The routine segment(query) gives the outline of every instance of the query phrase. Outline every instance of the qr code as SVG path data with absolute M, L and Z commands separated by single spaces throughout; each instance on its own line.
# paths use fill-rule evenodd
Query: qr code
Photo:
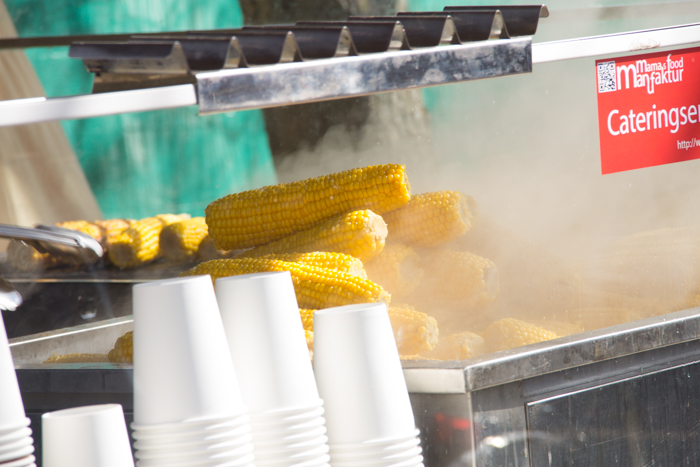
M 597 65 L 598 83 L 598 92 L 600 93 L 613 91 L 617 90 L 616 78 L 615 73 L 615 64 L 614 60 L 609 62 L 602 62 Z

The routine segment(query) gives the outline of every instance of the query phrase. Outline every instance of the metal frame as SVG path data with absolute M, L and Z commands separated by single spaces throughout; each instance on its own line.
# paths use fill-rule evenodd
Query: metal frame
M 252 69 L 226 70 L 195 75 L 199 83 L 145 89 L 55 98 L 36 98 L 12 100 L 0 102 L 0 126 L 10 126 L 58 120 L 78 119 L 125 113 L 200 105 L 200 113 L 247 109 L 333 99 L 432 85 L 499 76 L 496 72 L 458 78 L 458 67 L 453 67 L 453 75 L 444 77 L 424 73 L 416 78 L 377 83 L 369 73 L 359 83 L 345 78 L 345 86 L 339 78 L 336 87 L 323 87 L 308 91 L 304 99 L 290 92 L 280 79 L 287 73 L 293 73 L 298 82 L 291 84 L 319 83 L 323 77 L 330 76 L 331 68 L 350 69 L 365 73 L 380 71 L 399 60 L 409 61 L 418 57 L 456 57 L 468 50 L 492 51 L 509 44 L 522 48 L 523 41 L 527 41 L 532 64 L 542 63 L 588 57 L 700 43 L 700 22 L 679 26 L 535 44 L 529 46 L 529 39 L 496 40 L 467 45 L 452 45 L 414 51 L 404 51 L 356 57 L 339 58 L 303 63 L 284 64 Z M 270 83 L 276 83 L 276 91 L 283 94 L 274 95 L 261 87 Z M 228 102 L 224 105 L 218 101 L 216 93 L 226 94 Z M 520 72 L 531 71 L 531 65 L 525 64 Z M 254 86 L 245 88 L 245 93 L 238 87 L 243 84 Z M 473 67 L 475 63 L 461 63 Z M 215 91 L 209 86 L 217 86 Z

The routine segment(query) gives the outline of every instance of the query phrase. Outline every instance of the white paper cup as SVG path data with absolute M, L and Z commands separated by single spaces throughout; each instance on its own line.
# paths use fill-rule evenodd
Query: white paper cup
M 155 460 L 136 460 L 136 467 L 253 467 L 254 455 L 250 454 L 242 458 L 234 460 L 220 459 L 207 459 L 204 457 L 196 460 L 178 461 L 171 461 L 169 460 L 164 462 Z
M 43 467 L 118 467 L 133 466 L 132 455 L 122 407 L 118 404 L 106 404 L 67 409 L 46 413 L 42 417 L 42 431 Z
M 216 293 L 231 353 L 239 380 L 243 398 L 251 414 L 280 409 L 315 407 L 319 398 L 294 290 L 291 274 L 286 271 L 236 276 L 216 279 Z
M 23 449 L 27 446 L 33 445 L 33 438 L 30 436 L 25 436 L 7 443 L 0 444 L 0 456 L 8 454 Z
M 398 462 L 394 462 L 390 461 L 385 463 L 365 462 L 353 461 L 349 463 L 341 462 L 331 459 L 332 466 L 335 467 L 423 467 L 423 456 L 417 456 L 406 460 Z
M 237 459 L 253 452 L 253 446 L 248 442 L 237 442 L 234 440 L 229 442 L 213 443 L 180 448 L 173 447 L 170 449 L 149 449 L 145 450 L 139 449 L 134 456 L 138 459 L 183 461 L 202 459 L 215 459 L 219 458 L 228 459 Z
M 134 420 L 137 425 L 163 424 L 216 417 L 237 415 L 245 412 L 210 276 L 194 276 L 137 284 L 133 289 L 134 338 L 133 343 L 134 375 Z
M 0 436 L 4 436 L 10 434 L 15 434 L 19 430 L 25 429 L 31 424 L 31 420 L 27 417 L 23 417 L 22 420 L 12 425 L 7 425 L 0 430 Z
M 359 443 L 335 444 L 330 445 L 332 449 L 338 452 L 352 452 L 363 451 L 367 449 L 378 450 L 389 450 L 393 449 L 397 446 L 416 445 L 420 443 L 419 435 L 421 430 L 415 429 L 410 435 L 398 437 L 370 440 Z
M 26 437 L 30 437 L 33 431 L 28 427 L 24 427 L 15 430 L 11 432 L 3 434 L 0 434 L 0 447 L 18 440 Z
M 250 417 L 246 414 L 229 417 L 213 417 L 205 420 L 187 421 L 176 423 L 146 425 L 134 423 L 131 424 L 131 428 L 140 435 L 153 435 L 157 437 L 205 433 L 207 432 L 211 433 L 229 430 L 244 426 L 248 426 Z
M 251 422 L 258 426 L 269 426 L 290 425 L 300 423 L 323 416 L 325 409 L 320 406 L 319 407 L 290 412 L 258 413 L 250 414 Z
M 34 455 L 29 455 L 13 461 L 3 463 L 1 467 L 36 467 L 35 463 L 36 459 Z
M 361 454 L 357 453 L 354 455 L 340 455 L 331 450 L 330 455 L 334 463 L 342 462 L 348 464 L 355 462 L 370 463 L 376 463 L 382 465 L 407 461 L 421 455 L 422 451 L 419 445 L 414 447 L 394 452 L 383 452 L 379 453 L 367 452 Z
M 309 440 L 315 440 L 321 437 L 325 438 L 324 444 L 328 441 L 326 435 L 325 437 L 326 429 L 324 425 L 315 429 L 301 431 L 296 433 L 282 432 L 272 432 L 256 435 L 255 442 L 256 446 L 263 448 L 275 446 L 282 444 L 295 445 L 299 443 L 303 443 Z
M 20 447 L 14 449 L 10 451 L 0 454 L 0 465 L 5 462 L 8 462 L 18 460 L 34 453 L 33 439 L 30 444 L 26 444 Z
M 359 443 L 367 440 L 408 436 L 415 431 L 415 422 L 398 352 L 385 303 L 368 303 L 318 310 L 314 317 L 314 365 L 319 392 L 324 402 L 329 444 Z
M 251 443 L 252 437 L 248 432 L 241 435 L 209 437 L 202 439 L 196 437 L 186 439 L 170 440 L 141 440 L 137 441 L 133 444 L 134 448 L 140 451 L 159 452 L 159 451 L 168 452 L 197 449 L 203 449 L 212 446 L 224 445 L 232 448 Z
M 14 429 L 26 426 L 25 422 L 26 418 L 15 370 L 4 323 L 0 318 L 0 433 L 8 431 L 14 431 Z

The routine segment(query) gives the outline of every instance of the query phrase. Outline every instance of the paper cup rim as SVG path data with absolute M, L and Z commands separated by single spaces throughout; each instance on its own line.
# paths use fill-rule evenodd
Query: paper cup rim
M 138 290 L 146 288 L 157 287 L 162 287 L 181 284 L 182 283 L 193 283 L 202 281 L 206 279 L 211 284 L 211 276 L 207 274 L 203 274 L 201 275 L 196 275 L 180 277 L 169 278 L 139 283 L 134 285 L 133 288 Z
M 34 447 L 33 442 L 32 444 L 26 445 L 8 453 L 0 454 L 0 466 L 4 463 L 9 461 L 13 461 L 27 456 L 34 453 Z
M 254 452 L 254 447 L 250 441 L 238 444 L 215 447 L 208 449 L 198 449 L 197 447 L 187 450 L 180 450 L 174 449 L 163 452 L 157 452 L 160 450 L 146 449 L 136 449 L 135 457 L 141 460 L 145 459 L 150 460 L 160 460 L 165 461 L 169 459 L 175 460 L 180 459 L 188 459 L 192 458 L 196 459 L 202 455 L 212 456 L 208 459 L 215 460 L 219 460 L 221 455 L 225 459 L 229 457 L 240 457 L 248 454 Z
M 212 426 L 235 424 L 235 425 L 249 423 L 249 417 L 246 412 L 242 412 L 235 415 L 226 416 L 193 418 L 180 421 L 160 424 L 140 424 L 135 421 L 130 424 L 132 430 L 145 432 L 148 431 L 162 431 L 166 432 L 171 430 L 177 432 L 186 432 L 190 428 L 195 428 L 195 431 L 201 431 L 195 427 L 209 424 Z
M 222 277 L 217 278 L 215 282 L 217 284 L 221 283 L 224 284 L 230 282 L 234 282 L 244 280 L 255 280 L 267 278 L 276 276 L 285 275 L 289 276 L 291 280 L 291 273 L 288 271 L 270 271 L 268 272 L 262 272 L 246 274 L 230 276 Z
M 219 459 L 209 460 L 199 460 L 180 462 L 158 462 L 160 461 L 153 462 L 150 460 L 141 460 L 137 459 L 135 463 L 137 467 L 141 466 L 156 467 L 214 467 L 224 462 L 229 462 L 232 467 L 246 467 L 254 464 L 254 455 L 251 451 L 251 453 L 241 457 L 242 458 L 227 461 L 223 461 Z
M 22 427 L 14 432 L 6 434 L 0 434 L 0 445 L 4 444 L 4 443 L 22 438 L 31 436 L 33 432 L 30 427 Z M 1 467 L 5 466 L 0 466 Z
M 372 460 L 383 463 L 386 462 L 399 462 L 410 459 L 422 454 L 422 448 L 418 445 L 402 449 L 395 452 L 390 452 L 386 453 L 382 452 L 371 452 L 351 454 L 346 456 L 330 451 L 330 455 L 335 461 L 348 462 L 358 461 L 359 462 L 366 462 Z
M 25 417 L 22 421 L 11 425 L 4 425 L 0 426 L 0 436 L 5 433 L 24 428 L 30 426 L 32 420 L 27 417 Z
M 371 302 L 369 303 L 365 303 L 346 305 L 336 307 L 321 309 L 314 312 L 314 316 L 340 315 L 344 315 L 356 313 L 359 311 L 372 311 L 383 308 L 385 310 L 388 308 L 384 302 Z
M 188 442 L 180 440 L 171 441 L 163 440 L 155 440 L 158 442 L 152 442 L 152 440 L 137 440 L 132 444 L 136 450 L 185 450 L 193 447 L 208 446 L 216 447 L 221 445 L 236 446 L 241 446 L 247 443 L 252 443 L 252 437 L 249 432 L 244 434 L 236 436 L 201 440 L 195 440 Z
M 410 433 L 405 435 L 399 436 L 381 438 L 371 439 L 365 441 L 353 443 L 333 443 L 332 445 L 341 448 L 349 448 L 367 446 L 371 446 L 379 444 L 388 444 L 396 442 L 405 441 L 410 440 L 408 439 L 418 438 L 420 434 L 420 430 L 416 428 Z
M 42 414 L 42 421 L 49 419 L 79 418 L 87 414 L 101 414 L 118 411 L 123 415 L 123 409 L 121 404 L 102 404 L 98 405 L 92 405 L 75 407 L 48 412 Z
M 324 406 L 324 401 L 319 398 L 313 405 L 299 406 L 294 406 L 290 407 L 267 410 L 259 412 L 255 412 L 251 411 L 247 413 L 251 418 L 256 417 L 276 416 L 282 414 L 290 414 L 303 413 L 321 408 Z
M 412 458 L 399 462 L 395 462 L 389 461 L 385 463 L 379 462 L 375 462 L 375 463 L 358 461 L 340 462 L 332 460 L 332 465 L 340 467 L 414 467 L 423 466 L 424 457 L 421 454 Z
M 36 457 L 32 454 L 23 457 L 9 462 L 2 463 L 2 467 L 27 467 L 35 465 Z
M 24 447 L 29 445 L 33 445 L 34 441 L 31 436 L 25 436 L 12 441 L 12 442 L 8 443 L 4 443 L 0 445 L 0 456 L 8 452 L 12 452 L 20 449 Z M 2 464 L 0 464 L 0 467 L 2 467 Z

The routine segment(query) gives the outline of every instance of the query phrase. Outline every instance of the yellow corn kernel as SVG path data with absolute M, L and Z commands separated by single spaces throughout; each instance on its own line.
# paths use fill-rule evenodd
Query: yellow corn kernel
M 441 191 L 413 196 L 405 206 L 384 215 L 389 231 L 388 238 L 389 242 L 397 242 L 419 247 L 433 247 L 450 241 L 464 234 L 471 228 L 473 217 L 468 205 L 474 202 L 471 198 L 459 192 L 453 191 Z
M 486 346 L 483 338 L 477 334 L 470 332 L 455 333 L 440 339 L 436 347 L 430 352 L 425 355 L 440 360 L 464 360 L 478 356 L 482 354 L 486 353 Z
M 390 305 L 388 312 L 397 345 L 400 354 L 404 355 L 418 354 L 432 349 L 438 342 L 439 333 L 437 321 L 432 317 L 425 314 L 408 305 Z
M 387 227 L 382 217 L 369 210 L 360 210 L 351 212 L 325 220 L 320 224 L 265 245 L 257 247 L 243 253 L 238 257 L 259 257 L 271 254 L 279 254 L 299 252 L 338 252 L 353 256 L 364 262 L 373 258 L 382 251 L 387 233 Z
M 107 249 L 110 261 L 119 268 L 131 268 L 143 265 L 156 259 L 160 255 L 159 237 L 164 226 L 189 218 L 189 215 L 174 215 L 168 214 L 144 219 L 137 221 L 130 227 L 107 243 Z
M 305 329 L 304 331 L 308 350 L 310 358 L 313 360 L 313 355 L 314 335 L 313 330 L 307 330 Z
M 299 310 L 301 317 L 304 330 L 313 331 L 313 315 L 316 310 L 314 309 L 308 309 L 300 308 Z
M 534 321 L 533 324 L 555 333 L 558 337 L 562 337 L 580 333 L 584 331 L 582 323 L 571 323 L 563 321 L 555 320 L 544 320 L 540 321 Z
M 218 249 L 233 250 L 248 248 L 266 244 L 311 227 L 331 217 L 355 210 L 368 209 L 380 215 L 403 206 L 410 198 L 410 186 L 403 165 L 388 164 L 355 169 L 302 181 L 265 187 L 258 189 L 230 195 L 212 202 L 205 211 L 210 233 Z
M 346 254 L 333 252 L 311 252 L 309 253 L 294 253 L 267 255 L 260 257 L 267 259 L 275 259 L 290 262 L 297 262 L 348 273 L 362 278 L 367 279 L 367 275 L 364 269 L 362 261 L 357 258 Z
M 582 327 L 585 331 L 604 328 L 635 321 L 644 318 L 638 312 L 630 309 L 605 307 L 606 308 L 581 308 L 569 310 L 568 314 L 568 318 Z
M 486 330 L 483 335 L 484 340 L 489 351 L 493 352 L 522 346 L 540 342 L 557 338 L 556 334 L 536 325 L 512 318 L 505 318 L 492 323 Z
M 495 265 L 488 259 L 466 252 L 458 252 L 446 250 L 430 250 L 421 255 L 422 264 L 425 271 L 425 276 L 420 288 L 422 294 L 431 299 L 436 306 L 454 306 L 469 307 L 482 306 L 493 302 L 498 294 L 499 288 L 498 274 Z
M 103 354 L 83 353 L 76 353 L 60 355 L 55 353 L 42 363 L 44 364 L 59 363 L 78 363 L 109 362 L 108 356 Z
M 196 255 L 200 245 L 203 240 L 208 234 L 208 229 L 204 217 L 196 217 L 189 219 L 172 223 L 163 227 L 159 238 L 161 252 L 164 257 L 171 261 L 183 261 L 193 259 Z
M 66 229 L 78 231 L 89 235 L 102 244 L 104 241 L 104 232 L 102 228 L 95 223 L 87 221 L 81 220 L 76 221 L 69 221 L 61 222 L 54 224 L 58 227 Z
M 286 262 L 277 260 L 258 258 L 245 258 L 243 259 L 228 259 L 214 260 L 202 263 L 191 269 L 180 274 L 180 276 L 203 275 L 209 274 L 213 281 L 221 277 L 263 272 L 282 271 L 289 271 L 292 277 L 299 306 L 303 308 L 312 308 L 319 309 L 351 304 L 383 301 L 389 303 L 390 295 L 379 286 L 371 281 L 346 273 L 300 263 Z
M 407 296 L 414 291 L 421 281 L 425 272 L 419 265 L 420 259 L 417 253 L 412 248 L 402 244 L 387 244 L 381 253 L 372 260 L 366 263 L 365 268 L 367 272 L 367 277 L 379 284 L 392 295 L 395 299 Z
M 106 220 L 100 220 L 94 221 L 94 224 L 98 226 L 103 230 L 106 242 L 120 234 L 125 230 L 131 226 L 135 221 L 130 219 L 110 219 Z
M 109 351 L 108 357 L 110 362 L 133 363 L 133 331 L 129 331 L 118 338 L 113 349 Z

